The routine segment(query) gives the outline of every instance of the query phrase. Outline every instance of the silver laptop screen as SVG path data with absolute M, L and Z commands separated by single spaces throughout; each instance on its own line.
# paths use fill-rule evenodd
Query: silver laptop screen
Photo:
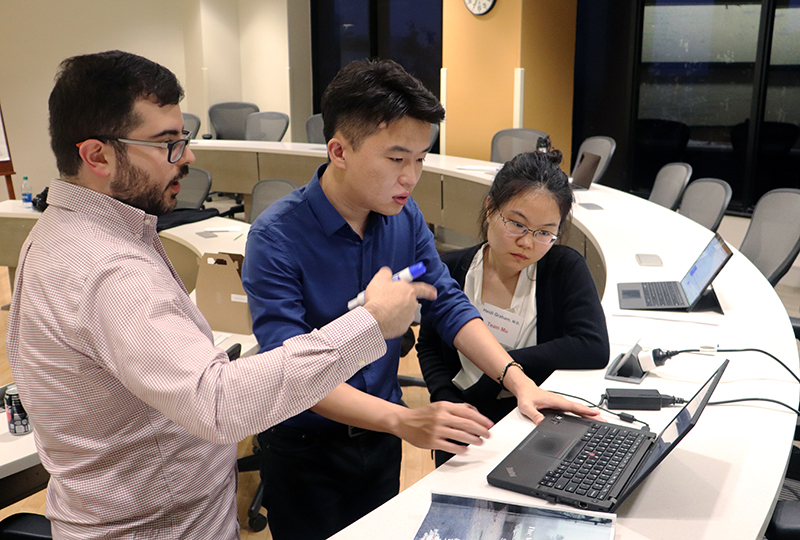
M 714 237 L 693 265 L 681 282 L 688 304 L 691 306 L 694 302 L 705 290 L 729 257 L 730 251 L 719 235 L 715 235 Z
M 635 488 L 670 451 L 675 444 L 681 440 L 694 425 L 717 385 L 728 362 L 726 359 L 718 369 L 666 427 L 655 442 L 653 449 L 647 458 L 628 484 L 627 493 Z

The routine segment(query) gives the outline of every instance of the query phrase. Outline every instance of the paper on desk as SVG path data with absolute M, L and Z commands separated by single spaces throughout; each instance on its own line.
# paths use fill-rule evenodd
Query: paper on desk
M 214 346 L 218 346 L 232 335 L 231 333 L 220 332 L 216 331 L 212 331 L 213 333 L 214 342 Z
M 457 166 L 456 168 L 457 170 L 474 171 L 497 172 L 502 168 L 499 166 L 487 166 L 469 165 L 467 166 Z
M 479 538 L 490 540 L 536 538 L 579 538 L 583 540 L 613 540 L 616 516 L 612 514 L 585 513 L 574 510 L 563 510 L 547 507 L 528 506 L 491 500 L 433 493 L 430 509 L 415 536 L 415 540 L 434 540 Z

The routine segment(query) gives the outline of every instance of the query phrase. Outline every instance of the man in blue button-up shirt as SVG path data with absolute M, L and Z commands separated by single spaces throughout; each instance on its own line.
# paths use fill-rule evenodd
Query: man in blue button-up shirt
M 344 67 L 327 89 L 321 105 L 330 162 L 320 167 L 310 183 L 276 203 L 260 215 L 250 229 L 242 278 L 249 299 L 254 331 L 262 350 L 272 349 L 294 335 L 306 333 L 345 313 L 348 301 L 360 293 L 378 270 L 387 265 L 393 273 L 422 261 L 428 270 L 420 279 L 437 287 L 437 300 L 422 302 L 422 315 L 432 321 L 440 334 L 517 397 L 521 411 L 535 421 L 542 419 L 538 407 L 559 408 L 590 416 L 596 413 L 538 388 L 509 357 L 479 318 L 478 313 L 450 276 L 436 251 L 434 240 L 411 194 L 420 178 L 423 160 L 430 148 L 430 124 L 444 120 L 444 110 L 435 97 L 396 63 L 389 61 L 360 61 Z M 492 423 L 467 405 L 442 402 L 411 410 L 400 405 L 401 391 L 397 381 L 400 339 L 387 341 L 387 354 L 335 389 L 315 407 L 263 433 L 265 498 L 271 532 L 275 540 L 327 538 L 398 493 L 402 438 L 419 447 L 441 449 L 458 454 L 466 452 L 465 444 L 480 444 Z

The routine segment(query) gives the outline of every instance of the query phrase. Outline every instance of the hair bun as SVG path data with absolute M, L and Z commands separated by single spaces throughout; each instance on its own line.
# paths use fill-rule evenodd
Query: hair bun
M 556 165 L 560 165 L 563 159 L 563 154 L 560 150 L 553 148 L 546 153 L 547 159 Z

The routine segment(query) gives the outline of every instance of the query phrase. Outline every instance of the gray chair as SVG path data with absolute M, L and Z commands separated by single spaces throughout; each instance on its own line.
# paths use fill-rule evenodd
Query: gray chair
M 652 190 L 649 199 L 652 202 L 672 210 L 676 209 L 683 193 L 687 185 L 692 173 L 692 167 L 688 163 L 676 162 L 665 164 L 661 169 L 656 176 Z
M 536 151 L 538 139 L 549 136 L 543 132 L 536 130 L 524 128 L 502 129 L 494 135 L 491 142 L 491 162 L 504 163 L 521 153 Z
M 244 102 L 224 102 L 213 105 L 209 108 L 209 119 L 216 135 L 216 139 L 239 140 L 245 140 L 245 128 L 246 118 L 251 114 L 255 112 L 260 112 L 258 106 L 252 103 Z
M 321 114 L 313 114 L 307 120 L 305 126 L 307 137 L 307 142 L 314 144 L 326 144 L 324 133 L 324 126 L 323 119 Z
M 286 113 L 272 111 L 252 113 L 247 117 L 245 123 L 245 140 L 280 142 L 287 131 L 289 124 L 289 117 Z
M 434 148 L 433 147 L 438 139 L 440 131 L 440 127 L 439 124 L 431 124 L 430 148 Z
M 678 210 L 680 214 L 715 232 L 719 226 L 721 222 L 732 196 L 732 189 L 728 183 L 723 180 L 712 178 L 702 178 L 691 182 L 685 190 Z
M 616 143 L 613 138 L 605 136 L 594 136 L 586 138 L 579 148 L 575 163 L 577 165 L 586 153 L 597 155 L 600 159 L 593 175 L 592 183 L 596 183 L 602 178 L 608 167 L 611 159 L 615 151 Z
M 800 189 L 780 188 L 765 193 L 757 203 L 748 228 L 739 250 L 744 255 L 760 270 L 774 287 L 788 271 L 800 251 Z
M 184 130 L 191 132 L 190 138 L 194 140 L 197 136 L 201 125 L 201 120 L 197 115 L 190 113 L 182 113 L 184 125 Z
M 193 167 L 189 167 L 189 174 L 180 181 L 181 187 L 180 191 L 177 196 L 177 208 L 201 209 L 208 196 L 211 186 L 212 181 L 211 174 L 207 171 L 203 169 Z
M 258 216 L 261 213 L 272 204 L 281 198 L 287 195 L 298 187 L 295 183 L 289 180 L 277 178 L 260 180 L 253 188 L 251 206 L 248 222 L 252 224 Z

